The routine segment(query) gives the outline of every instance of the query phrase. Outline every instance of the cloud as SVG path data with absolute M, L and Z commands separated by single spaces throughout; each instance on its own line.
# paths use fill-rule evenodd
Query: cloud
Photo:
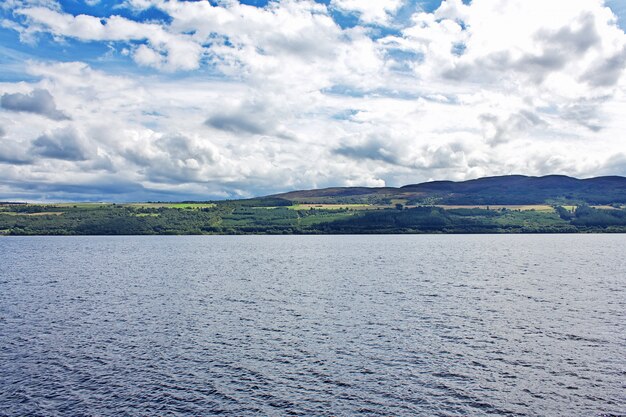
M 247 100 L 231 108 L 223 108 L 218 110 L 206 119 L 205 125 L 219 130 L 236 134 L 263 135 L 269 135 L 286 136 L 277 131 L 277 121 L 279 114 L 284 117 L 285 113 L 281 112 L 271 98 L 257 97 Z
M 32 150 L 33 154 L 43 157 L 69 161 L 83 161 L 88 159 L 89 153 L 85 141 L 75 129 L 71 128 L 62 128 L 42 135 L 33 141 L 32 146 Z
M 596 19 L 593 13 L 589 12 L 582 12 L 576 19 L 573 25 L 562 27 L 555 31 L 543 30 L 538 30 L 535 40 L 553 47 L 557 47 L 578 54 L 584 54 L 592 47 L 599 44 L 602 40 L 598 32 L 596 25 Z
M 78 201 L 82 200 L 93 201 L 103 201 L 97 197 L 105 195 L 113 201 L 128 201 L 128 199 L 139 195 L 147 197 L 143 201 L 154 200 L 163 195 L 156 190 L 152 191 L 146 189 L 141 185 L 120 177 L 109 175 L 96 178 L 82 178 L 71 181 L 19 181 L 0 179 L 0 185 L 9 185 L 13 187 L 17 187 L 19 191 L 14 192 L 12 195 L 22 197 L 29 197 L 35 195 L 55 195 L 59 200 Z
M 543 82 L 550 73 L 562 69 L 572 61 L 578 60 L 586 54 L 588 50 L 600 44 L 601 39 L 597 31 L 594 14 L 588 13 L 583 13 L 575 19 L 572 25 L 565 26 L 555 30 L 539 29 L 534 36 L 536 44 L 539 48 L 535 51 L 525 52 L 522 56 L 504 64 L 509 65 L 514 69 L 527 74 L 532 81 L 539 83 Z
M 470 19 L 471 14 L 471 10 L 469 5 L 464 4 L 462 0 L 448 0 L 442 2 L 439 7 L 435 11 L 433 16 L 437 19 L 447 19 L 460 22 L 464 22 Z
M 69 120 L 69 116 L 57 109 L 53 96 L 46 89 L 34 89 L 31 93 L 27 94 L 19 93 L 0 95 L 0 107 L 10 111 L 19 112 L 27 112 L 41 115 L 56 121 Z
M 27 7 L 44 7 L 53 10 L 60 10 L 61 6 L 57 0 L 5 0 L 0 4 L 0 8 L 8 11 L 15 10 Z
M 334 8 L 344 12 L 357 14 L 362 22 L 369 24 L 389 24 L 394 14 L 403 4 L 403 0 L 380 0 L 376 1 L 362 0 L 332 0 L 330 4 Z
M 127 161 L 139 167 L 146 181 L 157 183 L 169 183 L 202 182 L 208 180 L 219 157 L 219 152 L 212 144 L 199 138 L 193 138 L 180 134 L 154 135 L 150 132 L 145 132 L 145 136 L 126 144 L 121 153 Z
M 484 136 L 487 142 L 491 145 L 496 145 L 508 142 L 516 138 L 519 134 L 532 132 L 532 129 L 539 127 L 547 127 L 546 123 L 540 116 L 529 110 L 522 110 L 517 113 L 505 116 L 506 118 L 502 118 L 497 115 L 488 113 L 480 115 L 480 120 L 483 124 L 484 128 Z
M 602 162 L 598 172 L 605 175 L 613 175 L 626 176 L 626 152 L 622 152 L 620 153 L 616 153 L 610 156 L 607 160 Z
M 582 75 L 581 80 L 588 82 L 592 87 L 608 87 L 615 86 L 619 81 L 626 68 L 626 47 L 623 49 L 610 56 L 604 58 L 591 67 Z
M 225 114 L 217 114 L 208 118 L 205 123 L 206 125 L 217 129 L 235 133 L 263 134 L 268 131 L 261 125 L 255 122 L 252 115 Z
M 32 158 L 28 155 L 27 148 L 24 144 L 8 136 L 6 130 L 0 125 L 0 164 L 25 165 L 33 162 Z
M 105 193 L 115 199 L 149 196 L 192 196 L 208 198 L 260 195 L 291 189 L 344 185 L 400 185 L 434 179 L 463 179 L 511 173 L 540 174 L 553 170 L 572 175 L 588 176 L 620 169 L 626 108 L 626 33 L 616 25 L 615 15 L 599 0 L 508 0 L 503 2 L 446 0 L 433 13 L 416 9 L 414 2 L 334 0 L 325 4 L 310 0 L 278 0 L 258 8 L 235 1 L 201 2 L 149 0 L 130 0 L 114 12 L 124 16 L 74 15 L 51 4 L 13 1 L 2 30 L 16 30 L 24 40 L 39 42 L 20 63 L 20 72 L 12 73 L 0 86 L 3 96 L 21 97 L 22 104 L 0 111 L 2 169 L 0 193 L 8 189 L 34 196 L 41 192 L 61 198 Z M 71 108 L 71 126 L 59 130 L 55 120 L 67 122 Z M 146 11 L 162 18 L 146 21 Z M 114 194 L 115 183 L 128 192 Z M 106 55 L 93 59 L 99 49 Z
M 382 161 L 391 164 L 398 164 L 399 162 L 397 157 L 392 150 L 387 149 L 387 146 L 382 141 L 375 139 L 369 139 L 364 143 L 353 145 L 343 145 L 333 150 L 335 154 L 355 159 L 366 159 Z
M 170 33 L 160 25 L 155 23 L 143 23 L 130 20 L 120 16 L 113 16 L 102 18 L 83 14 L 75 16 L 44 7 L 19 8 L 16 13 L 25 17 L 29 24 L 21 34 L 31 36 L 39 32 L 48 32 L 60 37 L 73 38 L 84 41 L 139 41 L 146 40 L 149 44 L 136 46 L 134 57 L 137 63 L 170 71 L 177 70 L 192 70 L 198 68 L 203 48 L 186 35 Z
M 0 137 L 0 164 L 25 165 L 30 164 L 34 161 L 28 155 L 23 144 L 14 140 L 7 139 Z

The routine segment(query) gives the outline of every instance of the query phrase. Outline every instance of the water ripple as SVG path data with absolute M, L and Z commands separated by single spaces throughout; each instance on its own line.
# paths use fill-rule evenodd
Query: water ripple
M 626 408 L 626 235 L 423 236 L 58 237 L 0 238 L 0 416 L 113 415 L 283 415 L 574 416 L 625 416 Z

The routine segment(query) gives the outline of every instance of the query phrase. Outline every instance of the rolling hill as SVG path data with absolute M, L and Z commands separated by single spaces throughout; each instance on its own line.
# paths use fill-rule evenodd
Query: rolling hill
M 437 181 L 406 185 L 398 188 L 390 187 L 375 188 L 361 187 L 341 187 L 312 190 L 295 191 L 274 195 L 269 197 L 287 200 L 295 203 L 332 204 L 364 203 L 371 204 L 387 204 L 397 201 L 410 205 L 433 204 L 467 205 L 472 204 L 578 204 L 582 203 L 601 204 L 626 203 L 626 177 L 611 176 L 582 179 L 559 175 L 537 177 L 518 175 L 490 177 L 458 182 L 450 181 Z

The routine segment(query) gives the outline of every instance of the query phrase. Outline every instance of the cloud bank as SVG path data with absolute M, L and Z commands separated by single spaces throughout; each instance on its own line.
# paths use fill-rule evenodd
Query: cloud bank
M 11 53 L 26 57 L 0 73 L 0 198 L 118 200 L 244 197 L 294 189 L 344 185 L 395 186 L 433 179 L 467 179 L 487 175 L 517 174 L 626 175 L 626 118 L 626 37 L 612 8 L 600 0 L 571 0 L 443 1 L 429 10 L 410 1 L 332 0 L 329 5 L 305 0 L 280 0 L 256 7 L 234 1 L 202 2 L 151 0 L 129 0 L 120 8 L 76 11 L 57 1 L 10 1 L 1 7 L 3 30 L 18 37 Z M 52 47 L 73 58 L 63 59 L 32 52 Z M 101 46 L 103 53 L 89 52 Z

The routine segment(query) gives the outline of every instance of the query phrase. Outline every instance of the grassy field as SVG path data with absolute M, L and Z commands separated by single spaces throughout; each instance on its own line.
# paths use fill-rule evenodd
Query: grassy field
M 600 205 L 596 206 L 591 206 L 592 208 L 606 210 L 617 210 L 622 209 L 625 207 L 623 206 L 617 207 L 609 205 Z
M 509 210 L 530 211 L 534 211 L 553 212 L 554 208 L 549 205 L 434 205 L 447 210 L 450 209 L 470 209 L 474 208 L 483 209 L 498 210 L 505 209 Z
M 73 203 L 54 203 L 46 204 L 44 203 L 40 205 L 53 207 L 58 208 L 88 208 L 103 207 L 110 206 L 112 203 L 92 202 L 87 202 Z M 33 204 L 28 204 L 31 205 Z
M 374 209 L 378 208 L 378 206 L 367 204 L 295 204 L 297 205 L 288 206 L 289 209 L 294 210 L 308 210 L 312 209 L 319 210 L 344 210 L 348 209 L 353 210 L 363 210 Z
M 624 206 L 617 207 L 609 205 L 591 205 L 590 207 L 595 208 L 593 209 L 608 210 L 619 210 L 624 208 Z M 568 211 L 572 211 L 576 209 L 576 206 L 572 205 L 563 205 L 562 207 L 568 210 Z
M 387 205 L 367 204 L 298 204 L 287 207 L 293 210 L 307 210 L 311 209 L 322 210 L 343 210 L 347 209 L 354 210 L 370 210 L 395 208 L 395 204 L 402 204 L 406 202 L 405 200 L 392 200 L 392 204 Z M 453 209 L 474 209 L 472 208 L 482 209 L 499 210 L 504 209 L 518 211 L 531 211 L 554 212 L 553 206 L 541 204 L 539 205 L 431 205 L 434 207 L 442 208 L 446 210 Z M 405 206 L 412 209 L 418 206 Z
M 378 204 L 354 203 L 339 204 L 323 203 L 308 203 L 294 204 L 285 208 L 298 211 L 309 210 L 374 210 L 395 208 L 396 204 L 405 204 L 406 200 L 393 199 L 388 205 Z M 554 208 L 548 204 L 525 205 L 445 205 L 433 204 L 427 206 L 438 207 L 446 210 L 455 209 L 481 209 L 500 210 L 504 209 L 516 211 L 530 211 L 553 212 Z M 119 206 L 143 209 L 156 209 L 163 208 L 192 210 L 196 209 L 215 208 L 216 203 L 122 203 L 116 205 Z M 115 205 L 111 203 L 91 202 L 83 203 L 60 203 L 40 204 L 39 206 L 55 208 L 70 208 L 85 209 L 102 208 Z M 594 205 L 592 208 L 606 210 L 615 210 L 619 208 L 608 205 Z M 10 214 L 12 212 L 11 205 L 0 206 L 0 213 Z M 34 213 L 31 215 L 58 215 L 62 213 L 49 211 L 51 212 L 46 212 Z M 576 207 L 572 205 L 564 205 L 563 207 L 572 212 Z M 274 209 L 278 207 L 270 206 L 272 207 L 257 207 L 265 209 Z M 419 206 L 409 205 L 405 205 L 406 208 L 414 208 Z
M 68 202 L 70 203 L 50 203 L 48 204 L 44 203 L 39 205 L 60 208 L 93 208 L 111 206 L 115 205 L 120 206 L 139 208 L 165 208 L 188 209 L 198 209 L 215 207 L 215 203 L 178 203 L 176 202 L 172 203 L 168 202 L 160 203 L 121 203 L 117 204 L 97 202 L 86 202 L 74 203 Z M 31 205 L 38 205 L 40 204 L 28 204 Z M 12 207 L 9 205 L 5 206 L 6 207 Z
M 139 208 L 164 208 L 187 209 L 194 209 L 211 208 L 215 207 L 215 203 L 127 203 L 122 205 L 125 206 Z
M 308 216 L 298 219 L 298 225 L 305 227 L 309 227 L 317 225 L 345 219 L 349 218 L 357 213 L 351 212 L 338 212 L 335 210 L 328 210 L 326 211 L 320 211 L 316 212 L 316 215 Z

